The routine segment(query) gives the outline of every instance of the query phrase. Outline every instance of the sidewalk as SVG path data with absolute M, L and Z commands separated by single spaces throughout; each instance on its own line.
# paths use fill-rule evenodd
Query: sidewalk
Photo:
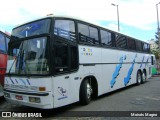
M 156 75 L 152 75 L 152 77 L 160 77 L 160 74 L 154 74 Z

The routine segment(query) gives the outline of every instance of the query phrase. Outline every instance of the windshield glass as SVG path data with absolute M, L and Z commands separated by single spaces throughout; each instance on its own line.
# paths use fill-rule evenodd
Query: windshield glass
M 24 75 L 33 74 L 47 74 L 49 73 L 48 60 L 48 55 L 46 51 L 46 49 L 47 37 L 39 37 L 41 38 L 37 38 L 26 40 L 27 41 L 18 42 L 17 44 L 17 42 L 11 45 L 9 50 L 9 54 L 7 68 L 7 73 L 10 74 L 26 74 Z
M 21 38 L 23 38 L 33 36 L 42 34 L 49 33 L 50 23 L 51 19 L 45 19 L 37 21 L 18 27 L 14 29 L 13 29 L 11 37 L 12 40 L 15 40 L 13 39 L 17 40 Z

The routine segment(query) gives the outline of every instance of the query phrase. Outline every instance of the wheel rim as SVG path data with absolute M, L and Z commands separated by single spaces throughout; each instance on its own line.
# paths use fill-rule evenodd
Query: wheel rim
M 138 84 L 142 83 L 141 82 L 141 74 L 138 74 L 138 79 L 137 77 L 138 81 Z
M 91 99 L 92 89 L 91 85 L 88 83 L 87 84 L 87 95 L 88 99 Z

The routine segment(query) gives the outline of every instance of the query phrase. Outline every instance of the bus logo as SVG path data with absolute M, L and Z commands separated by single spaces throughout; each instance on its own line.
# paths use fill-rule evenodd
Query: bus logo
M 57 89 L 58 93 L 62 96 L 59 98 L 57 99 L 60 100 L 66 98 L 67 98 L 67 90 L 63 89 L 65 88 L 59 87 L 58 86 L 58 91 Z

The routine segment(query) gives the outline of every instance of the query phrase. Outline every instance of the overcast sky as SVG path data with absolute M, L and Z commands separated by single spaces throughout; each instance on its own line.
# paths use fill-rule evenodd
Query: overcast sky
M 146 41 L 155 38 L 155 33 L 157 30 L 157 22 L 156 9 L 156 5 L 160 0 L 0 0 L 0 28 L 9 32 L 17 25 L 35 19 L 46 16 L 48 14 L 52 13 L 58 15 L 68 15 L 73 16 L 87 20 L 88 20 L 103 26 L 117 31 L 117 10 L 116 6 L 112 6 L 111 3 L 117 4 L 119 7 L 120 30 L 120 32 L 124 33 L 130 36 Z M 160 4 L 159 6 L 159 14 L 160 12 Z

